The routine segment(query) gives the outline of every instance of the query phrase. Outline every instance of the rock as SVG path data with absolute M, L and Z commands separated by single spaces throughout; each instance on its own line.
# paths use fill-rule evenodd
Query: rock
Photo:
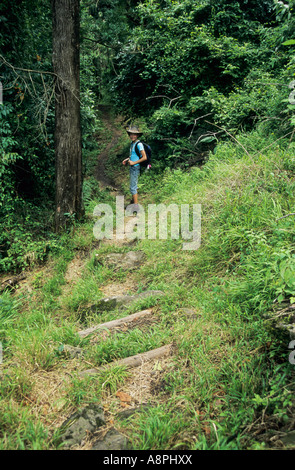
M 68 449 L 74 445 L 79 445 L 87 435 L 87 433 L 92 433 L 98 429 L 101 426 L 105 424 L 104 413 L 102 408 L 98 405 L 91 404 L 84 408 L 79 412 L 74 413 L 71 417 L 64 422 L 61 427 L 62 434 L 60 439 L 64 449 Z
M 116 308 L 123 308 L 127 305 L 135 301 L 145 298 L 155 296 L 160 296 L 165 294 L 161 291 L 151 290 L 147 291 L 138 294 L 130 295 L 120 295 L 106 298 L 102 299 L 96 303 L 89 307 L 88 311 L 89 310 L 96 313 L 100 311 L 107 311 L 112 310 Z
M 105 261 L 109 266 L 113 266 L 119 269 L 120 268 L 132 270 L 137 268 L 144 262 L 145 255 L 143 251 L 131 251 L 126 254 L 124 253 L 112 253 L 105 256 Z
M 70 358 L 72 359 L 81 357 L 83 354 L 83 349 L 76 347 L 68 345 L 63 345 L 63 349 L 62 352 L 65 356 Z
M 102 440 L 99 440 L 95 441 L 91 449 L 92 450 L 125 450 L 129 448 L 130 450 L 128 439 L 114 428 L 111 428 L 107 433 Z

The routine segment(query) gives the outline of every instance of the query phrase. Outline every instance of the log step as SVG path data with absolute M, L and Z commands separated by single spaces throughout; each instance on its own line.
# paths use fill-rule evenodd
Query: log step
M 105 369 L 106 367 L 113 366 L 125 366 L 128 368 L 138 367 L 144 363 L 158 358 L 168 356 L 171 352 L 172 347 L 172 343 L 167 345 L 166 345 L 159 348 L 142 353 L 122 359 L 114 361 L 105 365 L 101 366 L 97 368 L 89 369 L 81 372 L 79 375 L 83 377 L 85 376 L 94 375 Z
M 107 329 L 111 329 L 119 327 L 133 322 L 144 317 L 150 316 L 152 315 L 152 311 L 151 309 L 147 309 L 130 315 L 126 317 L 99 324 L 84 330 L 78 331 L 78 335 L 83 338 L 97 331 Z

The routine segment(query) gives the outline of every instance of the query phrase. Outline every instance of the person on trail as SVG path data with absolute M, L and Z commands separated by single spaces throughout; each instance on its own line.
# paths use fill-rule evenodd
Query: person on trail
M 132 197 L 130 204 L 134 204 L 134 211 L 138 211 L 138 195 L 137 188 L 138 180 L 140 173 L 140 163 L 148 159 L 142 143 L 138 142 L 139 138 L 142 134 L 138 127 L 134 126 L 129 126 L 126 130 L 129 136 L 131 141 L 130 150 L 130 156 L 122 161 L 123 165 L 130 164 L 130 190 Z M 136 143 L 139 151 L 141 155 L 141 159 L 137 154 L 135 150 Z

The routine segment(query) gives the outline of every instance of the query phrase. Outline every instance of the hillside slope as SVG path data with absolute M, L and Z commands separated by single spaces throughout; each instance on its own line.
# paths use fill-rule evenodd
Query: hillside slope
M 169 233 L 166 239 L 134 236 L 134 217 L 125 215 L 125 230 L 123 239 L 98 240 L 93 236 L 94 208 L 101 203 L 108 204 L 115 211 L 115 197 L 128 192 L 128 174 L 118 171 L 119 149 L 109 158 L 115 167 L 119 193 L 100 188 L 92 201 L 88 196 L 86 221 L 61 238 L 59 250 L 46 264 L 29 272 L 26 281 L 13 291 L 1 294 L 1 336 L 3 356 L 0 385 L 1 449 L 57 449 L 65 432 L 63 425 L 70 416 L 83 417 L 92 406 L 101 407 L 103 415 L 99 426 L 90 427 L 74 441 L 62 441 L 76 449 L 107 448 L 110 429 L 116 435 L 118 448 L 167 450 L 172 449 L 239 449 L 284 448 L 293 428 L 294 367 L 289 361 L 289 335 L 275 328 L 267 315 L 282 317 L 291 323 L 294 288 L 294 188 L 295 153 L 293 145 L 264 142 L 257 133 L 238 138 L 239 145 L 230 142 L 220 143 L 216 152 L 202 168 L 194 167 L 187 171 L 167 170 L 161 174 L 145 173 L 139 181 L 147 231 L 150 205 L 162 203 L 165 209 L 172 203 L 178 206 L 201 204 L 201 246 L 194 250 L 183 250 L 183 237 L 173 239 Z M 135 356 L 138 360 L 136 367 L 118 361 Z M 151 360 L 141 353 L 156 352 Z M 120 143 L 123 152 L 126 145 L 123 134 Z M 93 333 L 85 335 L 80 333 L 94 327 Z

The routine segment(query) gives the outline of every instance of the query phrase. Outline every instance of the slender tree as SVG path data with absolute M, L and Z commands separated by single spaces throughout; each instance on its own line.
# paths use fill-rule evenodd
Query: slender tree
M 80 104 L 79 94 L 80 86 L 80 0 L 51 0 L 53 24 L 53 67 L 56 75 L 55 96 L 55 141 L 56 175 L 56 196 L 55 229 L 59 232 L 74 217 L 78 219 L 82 213 L 82 166 Z

